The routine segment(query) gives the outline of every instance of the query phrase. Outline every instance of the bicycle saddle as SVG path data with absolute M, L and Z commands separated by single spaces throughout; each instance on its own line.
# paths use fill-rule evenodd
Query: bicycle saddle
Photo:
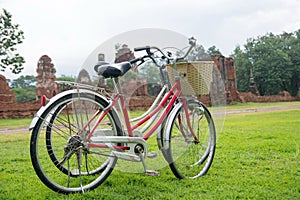
M 130 63 L 131 62 L 123 62 L 115 64 L 111 64 L 104 62 L 98 62 L 94 67 L 94 68 L 98 75 L 102 75 L 105 78 L 113 77 L 115 78 L 121 76 L 122 76 L 132 67 Z

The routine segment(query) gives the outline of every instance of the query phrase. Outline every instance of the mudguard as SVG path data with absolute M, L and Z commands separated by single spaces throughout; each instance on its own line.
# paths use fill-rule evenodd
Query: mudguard
M 173 119 L 176 115 L 177 111 L 181 109 L 183 105 L 183 104 L 184 103 L 180 102 L 176 104 L 170 113 L 167 119 L 165 129 L 163 132 L 161 138 L 162 136 L 162 142 L 161 146 L 162 150 L 166 150 L 170 148 L 169 147 L 168 142 L 164 142 L 167 141 L 168 141 L 170 137 L 171 133 L 171 128 Z
M 58 100 L 59 99 L 67 95 L 69 95 L 75 93 L 88 93 L 99 97 L 105 100 L 109 103 L 106 99 L 108 99 L 107 98 L 103 96 L 96 92 L 86 89 L 72 89 L 60 93 L 50 99 L 50 100 L 46 105 L 41 107 L 35 115 L 30 124 L 29 129 L 30 130 L 32 130 L 35 126 L 38 120 L 48 107 Z

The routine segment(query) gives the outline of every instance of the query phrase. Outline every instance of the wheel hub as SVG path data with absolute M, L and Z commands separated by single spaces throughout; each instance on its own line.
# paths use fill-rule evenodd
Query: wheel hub
M 65 154 L 66 155 L 70 153 L 70 152 L 74 153 L 75 152 L 79 149 L 84 147 L 84 145 L 80 137 L 81 136 L 75 135 L 73 136 L 72 136 L 68 139 L 67 144 L 64 148 Z

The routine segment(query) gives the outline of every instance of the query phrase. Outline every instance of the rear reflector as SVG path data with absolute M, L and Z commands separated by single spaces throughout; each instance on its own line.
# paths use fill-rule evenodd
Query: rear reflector
M 41 100 L 41 106 L 45 106 L 47 101 L 47 97 L 44 95 L 42 95 Z

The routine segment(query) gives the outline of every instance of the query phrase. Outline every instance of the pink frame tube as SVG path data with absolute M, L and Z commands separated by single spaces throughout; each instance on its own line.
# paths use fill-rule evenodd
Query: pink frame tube
M 135 125 L 131 126 L 128 111 L 125 105 L 125 99 L 123 95 L 119 94 L 115 96 L 111 105 L 107 108 L 105 110 L 94 125 L 91 131 L 88 135 L 86 141 L 90 139 L 95 130 L 102 120 L 114 105 L 120 100 L 121 107 L 124 117 L 125 123 L 129 136 L 133 136 L 132 132 L 137 128 L 146 122 L 158 112 L 159 112 L 161 108 L 165 105 L 171 96 L 172 96 L 170 101 L 164 109 L 162 114 L 157 121 L 153 126 L 143 137 L 144 140 L 147 140 L 154 132 L 159 126 L 165 118 L 172 108 L 172 107 L 179 96 L 182 94 L 181 91 L 180 81 L 176 80 L 173 86 L 165 95 L 156 108 L 145 117 L 136 123 Z M 191 131 L 193 136 L 196 141 L 198 140 L 193 131 L 191 125 L 187 105 L 186 99 L 184 97 L 182 100 L 187 119 L 188 127 Z M 104 144 L 98 144 L 90 143 L 88 147 L 109 148 Z M 84 127 L 85 128 L 101 113 L 100 109 L 88 122 Z M 124 146 L 114 146 L 114 148 L 121 150 L 128 150 L 128 147 Z M 80 131 L 79 135 L 83 133 Z

